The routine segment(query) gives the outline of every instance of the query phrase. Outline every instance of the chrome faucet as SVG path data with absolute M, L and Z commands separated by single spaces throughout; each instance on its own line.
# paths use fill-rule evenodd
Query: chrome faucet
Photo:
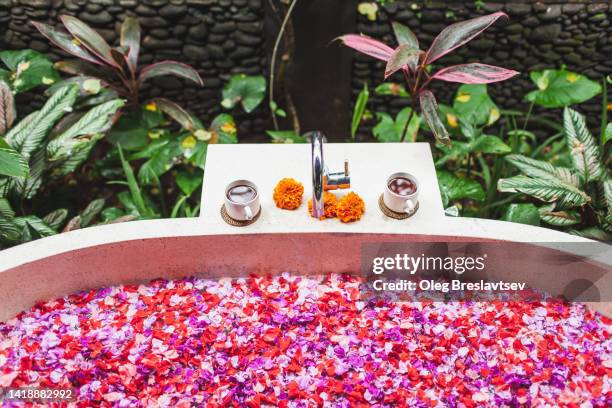
M 318 131 L 313 131 L 305 135 L 311 140 L 312 160 L 312 183 L 313 187 L 312 208 L 313 218 L 321 218 L 324 214 L 323 192 L 329 190 L 342 189 L 346 189 L 350 188 L 350 178 L 348 166 L 348 160 L 344 160 L 344 171 L 330 173 L 324 162 L 323 150 L 323 146 L 325 138 L 322 132 Z

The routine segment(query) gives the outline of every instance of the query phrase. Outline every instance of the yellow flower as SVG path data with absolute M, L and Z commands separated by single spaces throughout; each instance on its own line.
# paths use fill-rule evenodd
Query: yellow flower
M 358 12 L 363 15 L 364 15 L 371 21 L 375 21 L 376 19 L 378 9 L 378 5 L 376 3 L 370 2 L 363 2 L 358 5 Z
M 198 129 L 194 132 L 194 136 L 199 140 L 204 141 L 208 141 L 212 138 L 212 134 L 211 132 L 204 129 Z
M 453 128 L 457 128 L 458 125 L 457 118 L 454 114 L 450 113 L 446 113 L 446 119 L 450 127 L 451 126 Z
M 608 103 L 607 108 L 608 111 L 612 111 L 612 103 Z
M 195 147 L 197 143 L 197 139 L 192 135 L 189 135 L 183 139 L 181 143 L 181 147 L 186 150 L 187 150 L 191 149 Z
M 152 112 L 156 112 L 157 110 L 157 105 L 153 102 L 149 102 L 145 107 L 145 109 Z
M 571 72 L 566 75 L 566 80 L 571 83 L 577 81 L 580 77 L 581 76 L 575 73 Z
M 456 99 L 457 101 L 462 103 L 466 103 L 471 99 L 471 95 L 469 93 L 465 92 L 461 92 L 457 95 Z
M 148 137 L 152 139 L 157 139 L 161 136 L 162 132 L 160 131 L 149 131 L 148 133 Z
M 497 121 L 498 120 L 500 116 L 500 112 L 499 109 L 495 108 L 492 108 L 489 115 L 488 121 L 488 125 L 490 125 Z
M 221 130 L 226 133 L 231 134 L 235 134 L 236 132 L 236 127 L 234 123 L 230 122 L 226 122 L 221 126 Z

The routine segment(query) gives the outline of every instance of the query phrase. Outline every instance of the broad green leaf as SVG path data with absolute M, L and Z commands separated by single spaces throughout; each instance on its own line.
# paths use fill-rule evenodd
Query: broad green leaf
M 107 223 L 111 221 L 113 221 L 125 215 L 124 211 L 116 207 L 109 207 L 104 209 L 101 213 L 101 220 L 103 223 Z
M 390 58 L 387 62 L 384 75 L 385 79 L 392 75 L 396 72 L 400 70 L 405 66 L 415 67 L 418 63 L 418 59 L 420 52 L 417 48 L 414 48 L 406 44 L 402 44 L 396 48 Z
M 44 237 L 48 236 L 55 235 L 57 232 L 43 221 L 43 220 L 36 216 L 30 215 L 31 216 L 17 217 L 14 220 L 15 225 L 22 230 L 27 229 L 31 229 L 36 233 L 35 238 Z
M 426 91 L 421 92 L 419 99 L 422 113 L 426 120 L 437 141 L 445 145 L 450 146 L 451 144 L 450 138 L 444 125 L 440 119 L 436 99 L 431 91 L 426 90 Z
M 237 128 L 234 119 L 231 115 L 227 114 L 218 114 L 213 120 L 211 124 L 211 129 L 214 133 L 218 135 L 218 143 L 222 143 L 226 144 L 230 143 L 237 143 Z
M 608 123 L 605 130 L 602 145 L 605 146 L 611 139 L 612 141 L 612 122 L 610 123 Z
M 96 199 L 89 203 L 85 209 L 80 213 L 80 227 L 87 227 L 92 222 L 94 218 L 98 216 L 104 207 L 105 203 L 105 199 Z
M 16 93 L 24 92 L 41 85 L 50 85 L 58 81 L 60 78 L 51 61 L 44 55 L 32 50 L 20 50 L 18 51 L 0 51 L 0 58 L 11 71 L 10 78 L 5 79 Z
M 201 86 L 203 85 L 202 79 L 196 70 L 186 64 L 175 61 L 162 61 L 162 62 L 151 64 L 142 69 L 139 79 L 140 82 L 144 82 L 149 79 L 161 76 L 171 75 L 187 79 Z
M 8 218 L 0 214 L 0 241 L 10 244 L 16 243 L 20 241 L 21 233 L 21 229 L 15 224 L 13 219 Z
M 547 162 L 533 159 L 532 159 L 523 155 L 510 155 L 506 156 L 506 160 L 520 170 L 526 175 L 535 178 L 539 178 L 557 180 L 570 184 L 578 188 L 581 185 L 579 179 L 572 169 L 563 167 L 557 167 Z
M 32 152 L 42 146 L 48 133 L 57 120 L 62 117 L 65 113 L 70 111 L 75 101 L 78 94 L 78 87 L 74 86 L 68 86 L 59 89 L 50 97 L 40 110 L 26 117 L 9 131 L 6 136 L 6 141 L 14 148 L 19 151 L 25 159 L 29 159 Z
M 99 140 L 99 134 L 106 132 L 112 125 L 112 119 L 118 110 L 126 103 L 122 100 L 116 99 L 104 103 L 91 109 L 69 128 L 57 137 L 50 141 L 47 147 L 47 153 L 50 161 L 56 161 L 70 156 L 77 147 L 88 144 L 95 140 Z
M 149 212 L 146 206 L 141 192 L 140 187 L 137 182 L 133 171 L 130 164 L 125 160 L 121 146 L 119 144 L 118 149 L 120 158 L 129 189 L 132 202 L 133 202 L 138 214 L 141 216 L 147 215 Z
M 499 116 L 499 110 L 488 94 L 487 89 L 487 85 L 479 84 L 465 84 L 460 86 L 456 94 L 453 105 L 454 111 L 458 114 L 460 121 L 479 126 L 492 124 Z
M 601 229 L 596 227 L 590 227 L 585 229 L 579 230 L 569 230 L 568 233 L 578 236 L 590 239 L 597 240 L 605 242 L 608 242 L 612 240 L 612 236 Z
M 6 143 L 4 139 L 0 138 L 0 175 L 5 175 L 15 177 L 23 177 L 27 176 L 29 169 L 28 163 L 24 159 L 18 152 Z
M 74 41 L 74 38 L 66 32 L 56 30 L 52 26 L 38 22 L 32 22 L 32 23 L 40 33 L 48 39 L 54 44 L 66 52 L 81 59 L 91 62 L 95 64 L 102 65 L 103 63 L 83 47 L 81 45 L 78 41 Z
M 559 180 L 540 178 L 536 179 L 521 175 L 510 178 L 498 180 L 498 190 L 501 192 L 523 193 L 536 198 L 545 202 L 556 202 L 560 208 L 570 208 L 584 205 L 590 201 L 590 197 L 572 185 Z
M 375 93 L 381 95 L 390 95 L 402 97 L 408 97 L 409 95 L 405 88 L 402 84 L 388 82 L 384 82 L 375 88 Z
M 123 22 L 121 27 L 120 42 L 121 46 L 128 47 L 128 52 L 126 60 L 129 68 L 132 73 L 136 73 L 138 65 L 138 58 L 140 50 L 141 30 L 139 22 L 136 18 L 128 16 Z
M 121 143 L 122 149 L 129 151 L 138 151 L 144 148 L 149 140 L 148 136 L 149 130 L 144 118 L 144 114 L 142 110 L 133 110 L 121 116 L 112 127 L 107 136 L 107 140 L 116 145 Z
M 512 151 L 511 147 L 504 143 L 499 137 L 490 135 L 483 135 L 470 142 L 470 148 L 472 152 L 494 154 L 506 154 Z
M 46 215 L 42 220 L 44 223 L 57 232 L 62 227 L 68 215 L 68 209 L 57 209 Z
M 156 184 L 160 177 L 174 166 L 176 160 L 182 153 L 177 140 L 173 140 L 160 145 L 150 156 L 148 160 L 140 167 L 138 174 L 138 179 L 141 184 L 149 185 Z
M 369 90 L 367 84 L 364 83 L 363 89 L 359 94 L 356 102 L 351 123 L 351 137 L 354 139 L 358 128 L 364 114 L 369 97 Z
M 437 171 L 437 176 L 443 198 L 445 198 L 444 206 L 447 206 L 450 202 L 466 198 L 478 201 L 483 201 L 486 196 L 482 186 L 474 180 L 467 178 L 458 177 L 451 173 L 446 171 Z
M 537 208 L 532 204 L 518 204 L 514 203 L 509 205 L 502 219 L 506 221 L 531 225 L 540 226 L 540 215 Z
M 294 130 L 286 131 L 269 131 L 271 130 L 265 132 L 272 138 L 272 143 L 308 143 L 308 140 L 304 137 L 298 134 Z
M 566 143 L 571 153 L 571 157 L 575 168 L 581 176 L 585 177 L 585 181 L 592 180 L 599 180 L 605 173 L 601 158 L 599 147 L 596 141 L 587 128 L 584 116 L 573 110 L 566 107 L 564 110 L 563 120 Z
M 581 218 L 580 214 L 576 211 L 572 210 L 554 210 L 555 204 L 543 206 L 538 209 L 539 214 L 542 221 L 548 224 L 556 226 L 563 227 L 569 226 L 577 224 L 581 222 Z
M 177 172 L 175 180 L 177 184 L 181 190 L 186 196 L 190 196 L 202 185 L 203 177 L 203 172 L 197 168 L 195 171 L 191 172 L 185 171 L 181 171 Z
M 248 76 L 243 74 L 239 74 L 231 77 L 229 82 L 225 86 L 222 93 L 222 106 L 227 109 L 233 108 L 236 104 L 240 103 L 246 113 L 251 113 L 263 100 L 266 93 L 266 79 L 262 76 Z
M 75 17 L 67 15 L 63 15 L 59 17 L 67 30 L 82 44 L 91 52 L 108 64 L 119 68 L 119 66 L 112 55 L 111 48 L 101 35 L 99 34 L 88 25 Z
M 22 198 L 27 199 L 34 197 L 42 184 L 42 179 L 44 171 L 47 169 L 47 161 L 44 149 L 39 149 L 32 154 L 29 164 L 29 172 L 27 177 L 22 177 L 14 178 L 12 184 L 13 192 Z
M 12 92 L 10 88 L 6 82 L 0 80 L 0 136 L 3 135 L 11 128 L 16 117 L 16 113 L 14 100 Z
M 419 45 L 418 40 L 414 33 L 406 26 L 394 21 L 392 24 L 392 28 L 396 39 L 399 45 L 407 45 L 412 48 L 419 49 Z
M 572 72 L 564 70 L 554 70 L 534 71 L 530 73 L 530 77 L 538 89 L 530 92 L 526 95 L 525 99 L 538 105 L 548 108 L 558 108 L 581 103 L 586 101 L 601 93 L 601 85 L 597 82 L 590 80 L 586 76 Z
M 409 117 L 410 116 L 411 108 L 403 108 L 398 114 L 395 120 L 387 114 L 382 112 L 377 112 L 378 123 L 377 124 L 372 131 L 377 140 L 381 142 L 400 142 L 404 128 Z M 408 126 L 406 141 L 412 142 L 416 141 L 417 136 L 421 121 L 421 119 L 418 114 L 414 114 Z
M 0 198 L 0 216 L 4 216 L 6 218 L 10 219 L 14 218 L 15 214 L 14 210 L 13 210 L 9 201 L 5 198 Z

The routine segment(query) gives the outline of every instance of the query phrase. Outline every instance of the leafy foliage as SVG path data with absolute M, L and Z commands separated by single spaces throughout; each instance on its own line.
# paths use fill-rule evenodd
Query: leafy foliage
M 372 38 L 352 34 L 341 36 L 340 40 L 347 46 L 372 57 L 386 62 L 385 79 L 399 71 L 403 74 L 407 86 L 410 90 L 411 107 L 414 115 L 419 105 L 423 116 L 438 142 L 450 146 L 449 134 L 439 117 L 438 106 L 435 96 L 429 89 L 429 85 L 432 80 L 439 80 L 469 84 L 484 84 L 506 80 L 518 74 L 518 72 L 495 66 L 478 63 L 463 64 L 444 68 L 431 75 L 427 73 L 429 65 L 450 52 L 472 40 L 505 14 L 501 12 L 491 14 L 456 23 L 445 28 L 433 41 L 429 49 L 425 51 L 420 50 L 418 40 L 409 28 L 396 22 L 393 23 L 393 29 L 398 45 L 395 49 Z M 400 140 L 404 140 L 408 129 L 406 129 Z
M 563 107 L 584 102 L 601 93 L 601 86 L 596 82 L 589 79 L 585 76 L 577 73 L 562 69 L 560 70 L 553 70 L 535 71 L 530 73 L 531 79 L 538 89 L 532 91 L 525 96 L 526 100 L 547 108 L 556 108 Z
M 243 74 L 239 74 L 231 77 L 229 82 L 225 86 L 222 93 L 222 106 L 227 109 L 232 109 L 236 104 L 240 104 L 245 112 L 249 113 L 259 106 L 265 97 L 266 89 L 266 79 L 262 76 L 248 76 Z

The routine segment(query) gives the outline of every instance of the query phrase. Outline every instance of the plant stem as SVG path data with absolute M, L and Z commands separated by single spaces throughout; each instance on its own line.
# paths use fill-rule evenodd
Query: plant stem
M 409 125 L 414 115 L 416 109 L 415 108 L 414 103 L 411 108 L 411 111 L 402 132 L 402 137 L 401 135 L 400 143 L 403 143 L 407 135 L 407 130 L 408 132 Z
M 400 143 L 403 143 L 407 135 L 408 128 L 411 121 L 415 112 L 416 104 L 415 90 L 418 83 L 415 81 L 414 87 L 410 94 L 411 102 L 411 111 L 408 118 L 407 122 L 404 126 L 400 140 Z M 402 70 L 408 89 L 410 89 L 410 81 L 407 72 L 404 70 Z M 417 80 L 418 82 L 418 77 Z
M 563 132 L 558 132 L 552 136 L 547 139 L 542 143 L 532 152 L 531 156 L 532 158 L 536 158 L 543 150 L 545 148 L 550 144 L 559 138 L 563 136 Z
M 532 101 L 529 106 L 525 119 L 523 126 L 523 130 L 526 130 L 532 111 L 534 107 L 535 102 L 533 101 Z
M 285 31 L 286 26 L 291 16 L 293 10 L 298 0 L 292 0 L 291 4 L 290 4 L 282 23 L 274 45 L 272 54 L 271 59 L 270 74 L 269 83 L 269 97 L 270 101 L 274 101 L 274 92 L 275 70 L 275 64 L 279 46 L 282 38 Z M 272 109 L 272 117 L 275 130 L 279 130 L 278 122 L 276 117 L 276 113 Z
M 602 155 L 605 155 L 605 146 L 604 141 L 607 123 L 608 121 L 608 99 L 607 82 L 605 77 L 603 77 L 602 84 L 603 91 L 602 94 L 602 112 L 600 128 L 600 148 L 602 151 Z

